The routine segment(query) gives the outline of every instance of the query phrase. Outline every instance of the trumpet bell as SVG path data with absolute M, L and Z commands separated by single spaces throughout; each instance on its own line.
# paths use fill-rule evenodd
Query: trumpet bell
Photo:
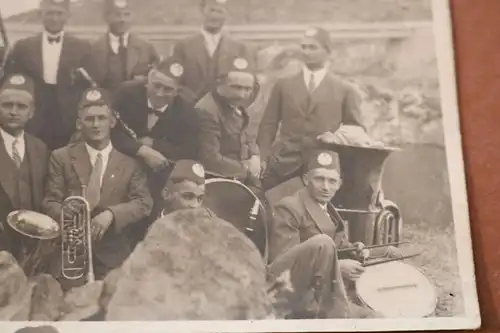
M 7 222 L 11 228 L 21 234 L 30 238 L 42 240 L 49 240 L 54 239 L 60 236 L 60 227 L 57 222 L 48 216 L 34 211 L 24 210 L 17 210 L 10 213 L 7 217 Z

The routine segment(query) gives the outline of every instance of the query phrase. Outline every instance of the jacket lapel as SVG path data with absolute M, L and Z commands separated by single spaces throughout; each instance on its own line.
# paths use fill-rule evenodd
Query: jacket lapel
M 13 162 L 11 158 L 8 154 L 5 148 L 4 141 L 0 135 L 0 170 L 3 170 L 0 173 L 0 183 L 3 189 L 10 199 L 11 203 L 13 203 L 13 197 L 15 184 L 11 175 L 7 170 L 8 170 L 14 167 L 13 165 L 8 165 Z
M 132 34 L 130 34 L 128 44 L 126 49 L 127 51 L 127 55 L 126 59 L 127 63 L 126 65 L 127 77 L 130 79 L 133 73 L 133 70 L 139 61 L 140 57 L 140 49 L 137 44 L 135 36 Z
M 301 70 L 297 75 L 292 78 L 293 88 L 291 94 L 292 94 L 291 99 L 296 106 L 296 109 L 300 110 L 300 113 L 307 114 L 310 103 L 310 96 L 306 84 L 305 84 L 303 71 Z
M 88 153 L 85 147 L 85 143 L 81 142 L 69 148 L 69 153 L 72 165 L 80 181 L 80 185 L 88 185 L 89 179 L 92 169 L 92 167 Z
M 47 161 L 38 154 L 42 153 L 37 148 L 29 134 L 25 134 L 26 156 L 28 156 L 30 163 L 29 163 L 31 179 L 31 184 L 32 188 L 31 192 L 33 197 L 32 200 L 34 203 L 41 202 L 43 198 L 40 197 L 39 194 L 43 194 L 43 188 L 39 187 L 44 185 L 37 180 L 44 178 L 43 171 L 44 169 L 39 167 L 38 163 L 44 163 Z
M 33 59 L 33 60 L 35 67 L 36 72 L 39 73 L 40 77 L 43 78 L 44 72 L 43 66 L 42 39 L 42 33 L 39 33 L 34 40 L 33 48 L 32 53 L 33 57 L 30 58 Z
M 309 194 L 306 189 L 302 189 L 299 194 L 302 199 L 307 210 L 309 214 L 321 232 L 328 235 L 333 238 L 335 229 L 334 225 L 332 221 L 325 211 L 323 211 L 321 207 L 315 202 L 313 200 Z
M 106 170 L 105 171 L 102 183 L 101 190 L 100 203 L 106 203 L 113 194 L 114 190 L 117 188 L 116 183 L 120 180 L 122 171 L 121 164 L 122 166 L 122 155 L 118 151 L 113 148 L 110 154 Z
M 208 73 L 208 66 L 210 59 L 210 55 L 209 57 L 208 51 L 205 44 L 205 40 L 202 34 L 201 33 L 197 35 L 197 36 L 193 43 L 193 46 L 194 50 L 192 50 L 193 53 L 196 57 L 199 68 L 202 74 L 202 77 L 207 77 Z
M 313 92 L 311 95 L 310 103 L 309 104 L 308 113 L 312 112 L 320 102 L 325 100 L 331 94 L 336 93 L 330 88 L 332 87 L 331 82 L 331 78 L 328 73 L 327 73 L 324 78 L 319 85 Z
M 71 38 L 65 34 L 62 40 L 62 46 L 61 53 L 59 61 L 58 70 L 57 76 L 58 80 L 57 82 L 61 82 L 62 71 L 63 70 L 68 67 L 67 65 L 71 59 L 71 54 L 73 47 Z

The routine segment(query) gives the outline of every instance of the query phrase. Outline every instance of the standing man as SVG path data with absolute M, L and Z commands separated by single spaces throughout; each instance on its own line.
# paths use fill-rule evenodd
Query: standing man
M 103 36 L 92 43 L 90 53 L 91 54 L 85 67 L 92 78 L 97 83 L 99 87 L 107 90 L 113 92 L 121 82 L 137 79 L 144 79 L 152 65 L 158 60 L 158 55 L 153 45 L 131 32 L 130 33 L 132 14 L 128 0 L 104 0 L 104 18 L 108 26 L 108 32 Z
M 153 202 L 147 187 L 146 175 L 133 159 L 115 150 L 110 140 L 110 133 L 116 121 L 106 99 L 106 93 L 98 89 L 90 89 L 85 92 L 79 107 L 77 126 L 81 133 L 83 141 L 54 151 L 50 159 L 48 184 L 43 204 L 44 213 L 59 221 L 63 202 L 69 196 L 82 194 L 82 186 L 86 186 L 86 194 L 91 210 L 91 220 L 92 238 L 94 242 L 96 279 L 101 279 L 111 270 L 120 266 L 130 253 L 131 247 L 127 227 L 140 222 L 150 214 Z
M 259 150 L 254 140 L 248 132 L 249 116 L 245 107 L 251 97 L 255 87 L 256 78 L 248 61 L 244 58 L 236 58 L 217 82 L 216 87 L 196 104 L 199 118 L 199 138 L 200 160 L 208 171 L 227 177 L 236 179 L 255 187 L 259 187 L 260 165 L 260 157 Z
M 215 81 L 221 76 L 221 72 L 234 58 L 241 57 L 253 62 L 253 58 L 247 48 L 244 44 L 231 38 L 223 29 L 228 14 L 227 3 L 228 0 L 201 0 L 200 4 L 200 8 L 203 18 L 203 25 L 200 33 L 180 41 L 174 48 L 173 55 L 179 60 L 185 69 L 185 74 L 182 79 L 182 84 L 189 88 L 196 95 L 197 99 L 201 99 L 205 94 L 212 91 L 215 86 Z
M 198 123 L 192 95 L 179 85 L 184 71 L 182 65 L 170 58 L 162 61 L 149 72 L 147 83 L 137 82 L 129 82 L 122 85 L 115 95 L 113 108 L 119 113 L 121 121 L 113 132 L 112 140 L 118 150 L 143 162 L 148 175 L 149 188 L 155 203 L 152 216 L 156 217 L 163 206 L 161 192 L 173 167 L 168 163 L 182 159 L 193 159 L 197 157 L 198 137 Z M 142 237 L 143 231 L 137 231 L 138 238 Z
M 35 110 L 34 92 L 35 84 L 32 79 L 24 75 L 13 74 L 6 77 L 0 91 L 0 214 L 0 218 L 3 224 L 9 213 L 15 210 L 23 209 L 36 211 L 40 211 L 43 198 L 49 156 L 49 152 L 45 144 L 40 140 L 24 132 L 25 125 L 34 116 Z M 19 248 L 21 237 L 3 232 L 0 236 L 0 248 L 10 252 L 19 260 Z
M 302 166 L 307 159 L 308 152 L 315 148 L 318 136 L 328 132 L 334 132 L 342 124 L 362 127 L 359 108 L 360 100 L 355 90 L 334 76 L 329 71 L 328 61 L 331 51 L 331 43 L 329 34 L 325 29 L 313 28 L 306 31 L 301 43 L 304 65 L 302 70 L 296 75 L 278 80 L 273 89 L 259 128 L 257 141 L 262 155 L 263 167 L 263 177 L 262 184 L 264 189 L 269 189 L 295 176 L 300 175 Z
M 356 259 L 367 258 L 371 252 L 363 249 L 364 245 L 360 243 L 351 244 L 347 238 L 344 221 L 330 202 L 341 185 L 340 168 L 337 154 L 330 151 L 317 151 L 311 154 L 307 167 L 307 172 L 304 178 L 306 183 L 305 187 L 294 194 L 281 200 L 274 208 L 274 221 L 270 234 L 270 261 L 269 272 L 271 277 L 277 277 L 286 270 L 290 270 L 292 284 L 295 292 L 288 300 L 294 316 L 303 317 L 323 317 L 332 318 L 343 317 L 374 316 L 368 309 L 358 308 L 348 302 L 345 281 L 353 281 L 359 278 L 364 271 L 364 267 Z M 377 253 L 393 257 L 400 257 L 399 251 L 393 247 L 387 247 L 385 253 Z M 356 247 L 358 250 L 339 258 L 337 249 Z
M 31 37 L 20 40 L 15 44 L 8 58 L 7 71 L 11 73 L 18 72 L 26 74 L 35 80 L 35 104 L 36 112 L 34 117 L 27 125 L 27 131 L 38 137 L 47 144 L 50 149 L 59 148 L 67 144 L 75 129 L 77 106 L 81 94 L 85 88 L 74 79 L 75 70 L 82 66 L 89 49 L 89 44 L 85 41 L 79 39 L 64 31 L 65 26 L 70 16 L 70 0 L 41 0 L 41 15 L 44 28 L 43 32 Z

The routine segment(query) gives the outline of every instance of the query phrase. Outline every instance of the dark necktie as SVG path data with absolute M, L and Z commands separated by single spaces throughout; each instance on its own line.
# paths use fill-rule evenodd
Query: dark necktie
M 17 144 L 19 143 L 18 139 L 16 139 L 13 141 L 12 148 L 12 158 L 17 168 L 21 168 L 20 167 L 22 163 L 22 159 L 20 154 L 17 148 Z
M 101 184 L 101 177 L 103 169 L 103 161 L 102 154 L 98 152 L 95 163 L 92 170 L 87 187 L 86 198 L 89 203 L 90 209 L 91 211 L 96 207 L 100 200 Z
M 58 44 L 61 40 L 61 36 L 58 36 L 54 37 L 49 37 L 47 38 L 49 43 L 50 44 L 54 44 L 54 43 Z

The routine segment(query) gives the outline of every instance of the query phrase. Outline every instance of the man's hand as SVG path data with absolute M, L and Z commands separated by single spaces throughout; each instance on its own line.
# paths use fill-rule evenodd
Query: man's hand
M 71 200 L 63 203 L 62 207 L 64 214 L 64 218 L 67 219 L 71 219 L 74 215 L 79 213 L 82 212 L 82 208 L 84 208 L 84 204 L 82 202 L 78 201 L 71 201 Z
M 353 281 L 357 280 L 365 270 L 361 263 L 355 260 L 347 259 L 343 259 L 345 260 L 339 260 L 339 264 L 341 273 L 343 277 L 344 278 Z
M 144 145 L 150 147 L 152 147 L 154 143 L 154 140 L 150 137 L 143 137 L 138 140 L 142 145 Z
M 92 237 L 94 241 L 98 241 L 102 239 L 103 236 L 113 221 L 114 217 L 111 211 L 109 210 L 105 210 L 105 211 L 101 213 L 94 217 L 91 221 L 91 229 Z
M 346 138 L 342 137 L 344 136 L 339 135 L 339 133 L 326 132 L 316 137 L 321 142 L 327 144 L 338 144 L 345 145 L 349 144 L 349 143 Z
M 247 169 L 253 177 L 258 179 L 260 178 L 261 168 L 261 164 L 260 157 L 257 155 L 253 155 L 251 158 L 243 162 L 243 163 Z
M 155 150 L 150 147 L 144 145 L 142 146 L 141 146 L 137 154 L 137 155 L 141 157 L 146 164 L 153 170 L 156 171 L 160 171 L 166 167 L 169 163 L 168 161 L 162 154 Z
M 386 248 L 386 257 L 393 259 L 400 258 L 404 257 L 403 256 L 402 252 L 397 248 L 393 246 L 390 246 Z
M 366 249 L 365 250 L 365 245 L 361 242 L 357 242 L 351 245 L 356 248 L 354 251 L 354 257 L 358 260 L 362 262 L 370 256 L 370 250 Z

